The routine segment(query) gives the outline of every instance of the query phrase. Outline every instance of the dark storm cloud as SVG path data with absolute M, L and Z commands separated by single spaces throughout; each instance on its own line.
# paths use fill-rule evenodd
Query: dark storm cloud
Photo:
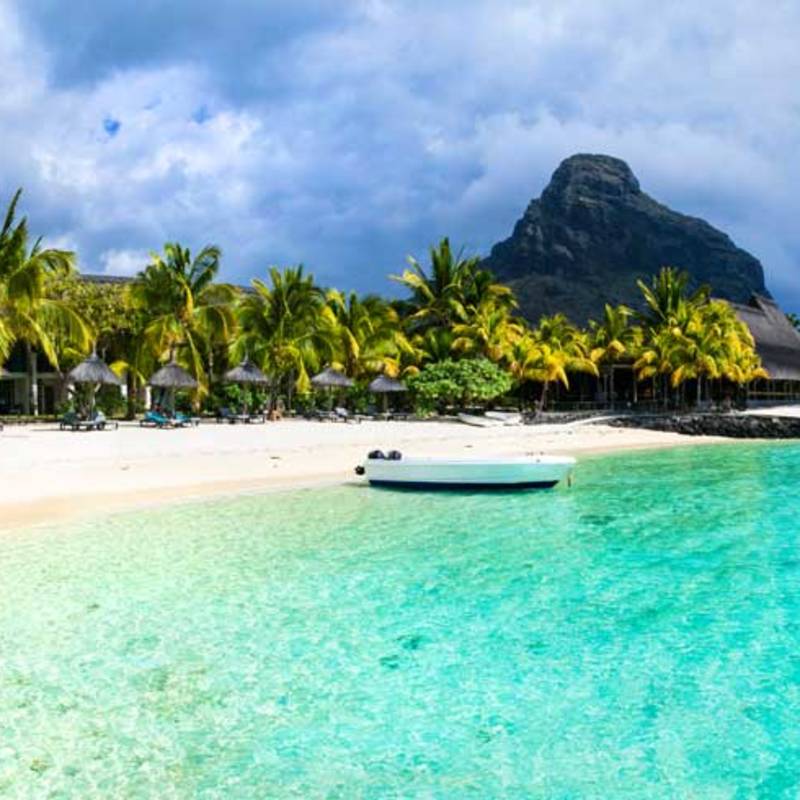
M 800 89 L 788 77 L 800 69 L 800 9 L 789 3 L 661 3 L 656 10 L 633 0 L 489 1 L 232 2 L 121 0 L 113 3 L 0 0 L 0 123 L 4 132 L 0 189 L 26 186 L 26 205 L 37 229 L 79 248 L 85 269 L 131 272 L 166 239 L 180 239 L 196 247 L 213 240 L 224 248 L 226 277 L 244 281 L 270 264 L 303 261 L 325 282 L 356 288 L 390 290 L 385 274 L 401 270 L 406 253 L 420 254 L 443 234 L 479 253 L 507 234 L 531 197 L 538 195 L 560 160 L 574 152 L 606 152 L 627 159 L 649 193 L 684 212 L 706 217 L 763 260 L 769 285 L 787 306 L 800 310 L 798 212 Z

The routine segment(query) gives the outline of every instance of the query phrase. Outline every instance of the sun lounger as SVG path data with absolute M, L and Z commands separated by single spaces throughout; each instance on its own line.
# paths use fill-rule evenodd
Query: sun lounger
M 78 430 L 78 424 L 80 420 L 79 416 L 74 412 L 65 412 L 59 422 L 59 426 L 60 430 Z
M 267 419 L 266 413 L 253 413 L 251 414 L 243 415 L 246 417 L 245 422 L 248 424 L 265 424 Z
M 158 412 L 154 411 L 147 411 L 140 423 L 140 427 L 148 427 L 165 428 L 174 427 L 172 420 Z
M 234 413 L 228 407 L 223 407 L 218 410 L 218 413 L 216 419 L 217 423 L 227 422 L 231 424 L 242 423 L 247 423 L 249 420 L 247 415 Z
M 89 421 L 94 427 L 94 429 L 102 430 L 111 429 L 115 430 L 118 429 L 118 422 L 112 420 L 108 420 L 103 412 L 98 411 L 94 413 Z
M 350 422 L 359 423 L 363 420 L 360 415 L 353 414 L 343 407 L 336 407 L 334 410 L 335 418 L 346 423 Z
M 109 421 L 102 412 L 96 412 L 89 418 L 82 418 L 75 412 L 66 412 L 58 423 L 61 430 L 82 431 L 117 429 L 119 424 L 115 421 Z
M 197 427 L 200 422 L 200 417 L 189 417 L 180 412 L 175 412 L 174 416 L 172 420 L 175 425 L 179 427 Z
M 334 411 L 322 410 L 317 409 L 309 412 L 306 416 L 307 419 L 321 421 L 337 421 L 340 419 Z

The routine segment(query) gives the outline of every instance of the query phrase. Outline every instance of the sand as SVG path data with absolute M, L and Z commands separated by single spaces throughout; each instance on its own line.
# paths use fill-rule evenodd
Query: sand
M 54 425 L 7 426 L 0 434 L 0 528 L 8 529 L 168 501 L 247 491 L 264 491 L 308 485 L 358 480 L 352 471 L 370 449 L 395 449 L 413 455 L 520 455 L 533 452 L 581 454 L 721 441 L 710 437 L 691 437 L 655 431 L 615 428 L 601 424 L 523 426 L 482 429 L 455 422 L 364 422 L 360 424 L 290 420 L 257 425 L 201 424 L 198 428 L 173 430 L 143 429 L 132 423 L 123 423 L 117 431 L 87 432 L 61 431 Z

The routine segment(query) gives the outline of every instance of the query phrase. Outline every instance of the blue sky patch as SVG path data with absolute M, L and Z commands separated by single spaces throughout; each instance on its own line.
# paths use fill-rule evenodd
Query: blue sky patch
M 108 136 L 112 138 L 116 136 L 122 126 L 120 121 L 110 117 L 108 117 L 103 120 L 103 128 L 108 135 Z

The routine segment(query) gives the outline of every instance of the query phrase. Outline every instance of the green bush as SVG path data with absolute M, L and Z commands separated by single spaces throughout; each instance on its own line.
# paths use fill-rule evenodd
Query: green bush
M 127 402 L 118 386 L 102 386 L 97 392 L 95 400 L 96 407 L 109 417 L 124 416 L 127 410 Z
M 437 409 L 442 412 L 448 407 L 463 408 L 478 405 L 485 405 L 510 391 L 512 384 L 511 377 L 499 367 L 486 359 L 480 358 L 455 361 L 449 359 L 433 364 L 429 364 L 417 375 L 409 378 L 408 384 L 417 410 L 424 413 Z

